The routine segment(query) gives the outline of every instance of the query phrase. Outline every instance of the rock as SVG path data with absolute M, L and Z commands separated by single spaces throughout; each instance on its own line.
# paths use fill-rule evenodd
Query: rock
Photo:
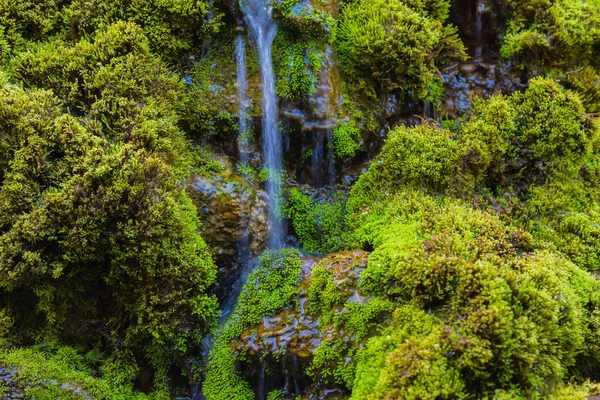
M 442 108 L 443 113 L 454 119 L 472 112 L 472 97 L 477 96 L 485 99 L 495 94 L 504 93 L 510 94 L 519 88 L 520 82 L 517 78 L 512 76 L 510 62 L 505 60 L 496 62 L 497 63 L 480 60 L 478 61 L 468 61 L 456 64 L 446 68 L 443 72 L 444 84 L 444 96 Z
M 247 364 L 243 368 L 249 380 L 255 380 L 261 365 L 267 364 L 267 370 L 274 372 L 267 380 L 267 387 L 269 382 L 289 382 L 289 386 L 286 390 L 291 395 L 300 395 L 304 399 L 341 399 L 348 398 L 347 393 L 335 385 L 320 385 L 315 388 L 306 374 L 306 368 L 310 365 L 315 349 L 325 340 L 337 339 L 350 343 L 356 339 L 346 332 L 335 329 L 330 325 L 322 325 L 319 319 L 320 315 L 313 315 L 307 310 L 308 292 L 312 279 L 313 268 L 320 262 L 326 263 L 326 268 L 332 275 L 334 283 L 341 289 L 341 294 L 344 301 L 359 302 L 363 303 L 370 300 L 361 290 L 359 286 L 361 272 L 367 267 L 368 253 L 361 251 L 350 251 L 330 254 L 322 260 L 312 258 L 302 259 L 302 279 L 299 289 L 299 294 L 294 304 L 290 304 L 276 314 L 265 316 L 260 324 L 244 331 L 240 337 L 231 343 L 233 350 Z M 341 313 L 346 312 L 345 307 L 335 311 Z M 299 389 L 293 388 L 292 381 Z
M 268 213 L 267 209 L 268 197 L 264 191 L 233 172 L 233 167 L 225 157 L 218 159 L 224 167 L 224 171 L 216 176 L 209 177 L 197 175 L 190 178 L 186 184 L 186 189 L 197 208 L 202 224 L 201 233 L 219 269 L 219 281 L 224 288 L 235 281 L 240 257 L 247 258 L 258 255 L 265 249 L 268 232 Z

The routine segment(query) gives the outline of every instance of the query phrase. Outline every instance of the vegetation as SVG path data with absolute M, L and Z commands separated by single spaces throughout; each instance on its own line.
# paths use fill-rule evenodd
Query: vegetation
M 142 364 L 150 364 L 154 371 L 154 388 L 166 393 L 166 373 L 172 363 L 183 363 L 215 321 L 216 299 L 207 293 L 215 277 L 215 269 L 203 240 L 196 231 L 199 223 L 195 209 L 179 183 L 190 167 L 187 151 L 189 147 L 178 125 L 177 107 L 183 102 L 183 87 L 176 77 L 152 54 L 142 29 L 132 22 L 119 22 L 98 31 L 91 42 L 85 38 L 73 45 L 55 40 L 30 46 L 29 50 L 15 56 L 11 63 L 13 76 L 26 90 L 2 78 L 0 108 L 2 136 L 0 140 L 0 211 L 0 295 L 3 313 L 11 323 L 5 340 L 9 343 L 26 345 L 47 338 L 56 338 L 89 348 L 102 345 L 104 354 L 135 370 Z
M 345 235 L 342 229 L 344 225 L 344 219 L 346 214 L 345 205 L 345 200 L 341 193 L 333 194 L 330 199 L 314 199 L 308 194 L 297 188 L 292 188 L 289 193 L 285 211 L 286 215 L 291 221 L 295 232 L 303 248 L 309 252 L 313 253 L 317 252 L 323 254 L 339 250 L 342 246 L 345 239 Z
M 200 384 L 207 400 L 266 398 L 270 400 L 340 397 L 355 399 L 583 399 L 600 394 L 600 125 L 600 4 L 598 0 L 503 0 L 476 4 L 477 10 L 460 10 L 447 0 L 283 0 L 270 3 L 277 28 L 272 53 L 285 171 L 265 168 L 261 146 L 262 86 L 256 42 L 237 2 L 177 0 L 0 0 L 0 397 L 43 399 L 165 399 L 175 396 L 174 375 L 183 375 L 189 386 Z M 334 127 L 327 137 L 337 174 L 335 187 L 315 187 L 321 170 L 305 161 L 314 149 L 314 127 Z M 282 181 L 280 208 L 287 242 L 299 248 L 264 249 L 272 225 L 266 186 L 273 179 Z M 243 40 L 246 58 L 247 124 L 240 124 L 239 76 L 236 61 L 236 40 Z M 474 13 L 490 25 L 468 20 Z
M 447 16 L 448 3 L 444 2 L 433 3 L 374 0 L 364 0 L 347 3 L 343 9 L 342 18 L 337 31 L 340 59 L 344 70 L 358 87 L 371 97 L 398 89 L 406 100 L 431 98 L 430 91 L 439 79 L 435 66 L 436 56 L 440 61 L 445 57 L 465 58 L 464 48 L 453 27 L 442 25 Z
M 581 2 L 568 0 L 553 2 L 543 1 L 530 4 L 524 1 L 510 1 L 502 2 L 504 11 L 508 19 L 506 36 L 500 52 L 503 56 L 514 58 L 527 77 L 545 73 L 578 92 L 588 112 L 598 112 L 600 108 L 600 92 L 598 88 L 600 66 L 596 56 L 600 39 L 600 19 L 597 2 Z
M 132 373 L 133 371 L 120 370 L 116 364 L 106 364 L 98 366 L 98 352 L 91 351 L 84 357 L 78 354 L 75 349 L 51 343 L 44 343 L 39 345 L 21 349 L 3 350 L 0 356 L 2 362 L 11 367 L 19 385 L 24 387 L 24 393 L 27 398 L 44 399 L 54 399 L 58 398 L 71 399 L 78 399 L 89 395 L 95 399 L 119 399 L 123 398 L 136 399 L 147 399 L 145 395 L 133 390 L 130 383 L 131 376 L 123 382 L 118 373 Z M 97 378 L 92 376 L 92 370 L 102 370 L 104 378 Z
M 229 345 L 231 340 L 241 335 L 243 331 L 257 324 L 264 316 L 272 313 L 294 301 L 297 294 L 300 281 L 301 264 L 298 250 L 286 249 L 276 254 L 267 252 L 262 255 L 255 268 L 249 276 L 233 312 L 214 334 L 215 338 L 215 343 L 209 355 L 209 361 L 202 392 L 209 398 L 218 399 L 247 399 L 253 397 L 253 392 L 248 382 L 244 381 L 236 364 L 238 359 Z

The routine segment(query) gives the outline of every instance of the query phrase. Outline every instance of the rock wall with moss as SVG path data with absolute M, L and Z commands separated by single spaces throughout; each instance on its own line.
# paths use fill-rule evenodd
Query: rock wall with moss
M 600 2 L 571 0 L 268 0 L 278 29 L 272 48 L 284 169 L 277 177 L 262 167 L 262 93 L 258 51 L 237 1 L 187 0 L 0 0 L 0 397 L 43 399 L 205 398 L 209 399 L 584 399 L 600 393 L 600 304 L 598 274 L 600 267 Z M 266 184 L 270 178 L 283 180 L 281 212 L 288 235 L 285 248 L 265 250 L 270 230 Z M 241 132 L 237 47 L 241 40 L 245 51 L 247 91 L 246 131 Z

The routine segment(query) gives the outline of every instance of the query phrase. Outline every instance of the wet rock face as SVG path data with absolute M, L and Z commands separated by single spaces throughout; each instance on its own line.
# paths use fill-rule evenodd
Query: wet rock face
M 481 60 L 454 64 L 443 70 L 444 86 L 444 96 L 442 110 L 451 118 L 456 119 L 465 114 L 469 114 L 472 110 L 472 98 L 476 96 L 484 99 L 488 98 L 492 95 L 501 93 L 508 94 L 512 93 L 520 87 L 520 81 L 517 77 L 513 77 L 511 73 L 511 67 L 508 61 L 500 62 L 481 61 Z
M 80 385 L 73 383 L 64 383 L 58 382 L 54 379 L 42 380 L 33 384 L 29 383 L 25 384 L 21 381 L 19 376 L 20 368 L 14 368 L 0 363 L 0 398 L 7 400 L 11 400 L 31 398 L 31 394 L 26 395 L 26 389 L 36 387 L 41 389 L 49 387 L 59 388 L 64 393 L 65 397 L 70 398 L 74 397 L 80 399 L 91 400 L 92 396 L 85 391 Z
M 0 391 L 0 396 L 5 399 L 24 399 L 24 387 L 19 383 L 15 374 L 15 370 L 9 367 L 0 364 L 0 390 L 3 386 L 9 390 L 7 391 Z
M 319 314 L 311 314 L 308 308 L 308 290 L 311 284 L 313 268 L 319 263 L 320 259 L 308 258 L 302 260 L 302 280 L 296 301 L 274 315 L 265 316 L 260 324 L 247 330 L 231 344 L 239 359 L 246 359 L 244 369 L 247 381 L 258 381 L 262 366 L 267 365 L 267 375 L 262 378 L 264 387 L 280 388 L 285 385 L 287 394 L 309 399 L 341 399 L 349 397 L 340 388 L 330 385 L 314 385 L 308 377 L 306 371 L 311 362 L 316 348 L 325 340 L 340 340 L 351 344 L 355 339 L 352 335 L 334 328 L 331 324 L 322 324 L 319 319 Z M 360 250 L 330 254 L 322 260 L 331 274 L 335 285 L 341 289 L 340 293 L 344 301 L 364 303 L 370 299 L 360 289 L 360 274 L 367 267 L 368 253 Z M 345 308 L 340 308 L 335 311 L 338 315 L 346 312 Z
M 267 209 L 268 197 L 264 191 L 248 182 L 238 175 L 233 173 L 233 169 L 226 160 L 221 160 L 226 169 L 219 176 L 205 177 L 197 175 L 189 179 L 186 186 L 187 191 L 196 206 L 202 223 L 201 232 L 219 269 L 219 282 L 225 287 L 236 279 L 235 273 L 240 260 L 240 256 L 245 258 L 258 255 L 265 249 L 268 232 L 268 213 Z

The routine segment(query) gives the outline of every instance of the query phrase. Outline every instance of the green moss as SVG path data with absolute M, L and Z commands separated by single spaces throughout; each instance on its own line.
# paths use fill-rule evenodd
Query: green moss
M 328 199 L 314 199 L 310 196 L 297 188 L 292 188 L 289 192 L 285 209 L 285 215 L 290 218 L 295 232 L 300 242 L 304 249 L 312 253 L 317 252 L 324 253 L 333 252 L 339 250 L 344 246 L 345 242 L 344 222 L 346 211 L 343 197 L 340 193 L 336 193 Z
M 348 356 L 352 356 L 352 350 L 350 350 L 346 344 L 338 340 L 332 341 L 324 341 L 314 350 L 312 363 L 307 372 L 309 376 L 316 377 L 351 388 L 355 375 L 355 364 L 348 361 Z
M 379 94 L 398 89 L 406 99 L 420 99 L 427 98 L 429 89 L 438 78 L 435 67 L 435 53 L 439 54 L 446 47 L 450 48 L 450 41 L 445 39 L 449 32 L 444 29 L 441 21 L 434 19 L 446 11 L 433 12 L 433 17 L 425 10 L 424 3 L 375 0 L 363 0 L 348 3 L 344 6 L 337 32 L 338 49 L 343 70 L 363 92 L 374 98 Z M 459 40 L 456 44 L 456 55 L 460 58 L 465 56 L 462 44 Z
M 392 312 L 395 307 L 394 303 L 384 298 L 377 297 L 366 304 L 354 302 L 347 302 L 345 306 L 348 312 L 343 316 L 344 325 L 346 330 L 355 336 L 357 341 L 361 341 L 372 333 L 377 324 L 383 320 L 382 316 L 386 315 Z
M 216 269 L 198 230 L 199 222 L 195 208 L 179 183 L 190 171 L 189 147 L 178 125 L 178 114 L 183 88 L 180 82 L 150 50 L 141 28 L 131 22 L 119 22 L 99 30 L 94 37 L 71 45 L 56 40 L 33 47 L 13 60 L 14 71 L 24 87 L 41 87 L 37 89 L 23 89 L 6 83 L 0 87 L 1 130 L 13 133 L 0 139 L 0 243 L 1 272 L 0 293 L 4 310 L 14 323 L 9 338 L 15 343 L 36 343 L 47 336 L 92 348 L 101 342 L 107 357 L 125 351 L 133 367 L 143 364 L 152 367 L 154 388 L 160 393 L 166 391 L 166 371 L 176 360 L 190 356 L 205 333 L 211 329 L 216 319 L 217 299 L 206 293 L 215 278 Z
M 237 77 L 236 65 L 234 58 L 235 48 L 234 44 L 235 36 L 231 31 L 214 37 L 213 44 L 202 58 L 197 61 L 189 71 L 190 84 L 186 88 L 184 115 L 186 124 L 188 124 L 190 133 L 197 137 L 217 137 L 223 141 L 234 141 L 238 139 L 239 128 L 237 114 L 238 110 L 237 91 L 235 84 Z M 248 50 L 249 77 L 253 72 L 252 67 L 256 61 L 253 53 Z M 246 140 L 250 143 L 253 139 L 253 131 L 248 130 Z
M 372 339 L 358 360 L 355 398 L 364 398 L 363 393 L 378 399 L 392 393 L 405 398 L 419 398 L 429 391 L 443 398 L 460 397 L 467 393 L 483 395 L 504 385 L 516 384 L 530 395 L 543 386 L 547 392 L 553 391 L 552 384 L 567 376 L 570 367 L 575 364 L 577 354 L 582 352 L 587 330 L 586 322 L 588 313 L 582 306 L 587 303 L 597 284 L 594 278 L 556 253 L 541 250 L 530 253 L 531 237 L 523 231 L 507 229 L 497 217 L 456 204 L 421 215 L 422 222 L 414 228 L 422 239 L 415 241 L 411 235 L 394 236 L 394 232 L 404 232 L 393 227 L 370 258 L 363 280 L 368 287 L 382 287 L 378 290 L 402 303 L 412 303 L 436 316 L 435 320 L 426 318 L 422 323 L 414 323 L 415 311 L 396 314 L 388 334 L 393 335 L 391 343 L 383 339 Z M 380 372 L 366 371 L 373 365 L 385 366 Z M 420 332 L 403 332 L 402 326 L 409 326 Z M 389 355 L 384 358 L 377 354 L 383 347 Z M 526 331 L 529 338 L 536 337 L 535 341 L 528 341 L 521 333 Z
M 317 49 L 317 42 L 310 40 L 306 42 L 299 42 L 293 41 L 283 33 L 276 37 L 274 45 L 275 61 L 278 64 L 276 88 L 277 95 L 285 99 L 298 102 L 308 100 L 316 91 L 315 85 L 318 79 L 320 73 L 322 60 L 322 55 Z
M 145 36 L 148 37 L 154 51 L 175 63 L 181 63 L 183 56 L 187 55 L 206 38 L 217 33 L 222 25 L 221 19 L 224 14 L 210 2 L 204 1 L 173 1 L 163 2 L 152 0 L 134 0 L 130 2 L 120 2 L 109 0 L 91 2 L 84 0 L 74 0 L 64 11 L 65 24 L 71 36 L 79 38 L 92 33 L 106 23 L 112 23 L 118 20 L 127 20 L 139 24 L 143 27 Z
M 267 396 L 267 400 L 284 400 L 284 396 L 283 391 L 279 390 L 274 390 L 270 392 L 269 392 Z
M 322 313 L 323 323 L 331 322 L 333 314 L 334 307 L 343 304 L 343 299 L 340 287 L 334 283 L 332 273 L 326 268 L 327 259 L 325 259 L 313 268 L 311 276 L 312 277 L 311 284 L 308 291 L 308 298 L 307 309 L 313 314 Z
M 228 399 L 248 399 L 253 398 L 254 394 L 249 384 L 243 380 L 237 366 L 237 356 L 228 344 L 231 340 L 240 336 L 244 330 L 258 324 L 264 316 L 268 316 L 287 305 L 294 302 L 299 289 L 301 266 L 299 258 L 300 253 L 296 250 L 290 249 L 285 249 L 278 253 L 266 252 L 261 256 L 254 269 L 250 274 L 240 296 L 236 307 L 232 313 L 216 332 L 214 345 L 209 355 L 209 361 L 203 387 L 203 393 L 209 400 Z
M 121 385 L 115 383 L 105 377 L 97 377 L 92 374 L 92 369 L 85 363 L 84 358 L 71 348 L 52 344 L 44 344 L 31 347 L 0 351 L 0 363 L 6 368 L 13 371 L 15 380 L 24 388 L 25 394 L 28 398 L 43 399 L 54 399 L 58 398 L 75 399 L 91 396 L 96 399 L 120 399 L 124 398 L 137 399 L 145 399 L 147 396 L 133 390 L 130 377 L 127 384 Z
M 528 77 L 536 76 L 541 72 L 551 75 L 568 87 L 574 89 L 581 95 L 587 112 L 597 112 L 599 108 L 597 88 L 597 82 L 600 77 L 598 60 L 594 55 L 599 43 L 600 19 L 598 12 L 600 5 L 596 2 L 581 2 L 569 0 L 562 0 L 555 2 L 540 1 L 533 4 L 520 1 L 505 1 L 503 9 L 508 19 L 508 28 L 500 52 L 502 56 L 511 58 Z
M 356 152 L 362 148 L 361 144 L 362 141 L 360 132 L 355 122 L 353 121 L 334 128 L 332 133 L 333 137 L 333 143 L 334 155 L 337 160 L 342 161 L 348 160 L 354 156 Z
M 276 15 L 281 22 L 285 30 L 299 36 L 306 36 L 317 39 L 330 38 L 335 38 L 335 33 L 336 21 L 330 14 L 321 10 L 317 9 L 313 6 L 308 6 L 300 0 L 285 0 L 275 4 L 275 9 Z

